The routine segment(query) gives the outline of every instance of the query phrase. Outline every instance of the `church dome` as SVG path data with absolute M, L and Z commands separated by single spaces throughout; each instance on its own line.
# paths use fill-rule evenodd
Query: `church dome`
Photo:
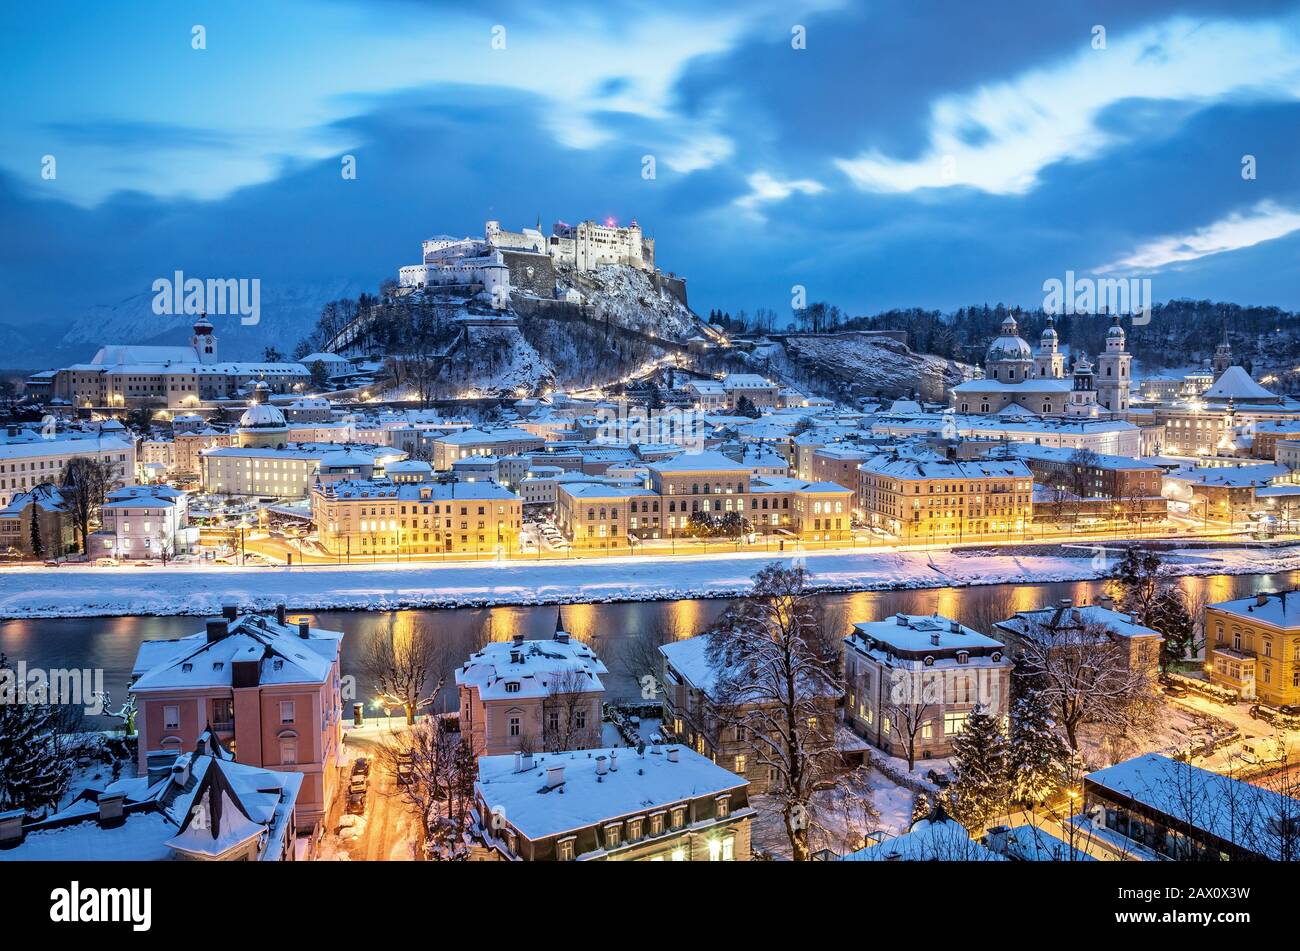
M 1055 343 L 1058 339 L 1058 335 L 1054 325 L 1054 319 L 1049 315 L 1047 321 L 1041 336 L 1041 340 L 1045 343 Z
M 268 403 L 257 403 L 247 409 L 241 417 L 239 425 L 241 429 L 252 429 L 285 428 L 287 424 L 284 416 L 280 409 Z
M 1008 317 L 1003 324 L 1003 333 L 991 343 L 987 353 L 986 360 L 993 362 L 1004 360 L 1032 360 L 1032 351 L 1028 343 L 1016 334 L 1016 325 L 1013 318 Z

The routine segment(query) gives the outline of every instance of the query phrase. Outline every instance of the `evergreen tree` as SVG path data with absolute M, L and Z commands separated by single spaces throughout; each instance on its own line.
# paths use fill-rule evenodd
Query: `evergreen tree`
M 1148 618 L 1149 626 L 1160 632 L 1164 639 L 1161 648 L 1160 662 L 1162 671 L 1167 671 L 1170 665 L 1185 658 L 1194 643 L 1195 635 L 1195 623 L 1179 591 L 1173 587 L 1163 591 L 1156 599 Z
M 921 790 L 916 793 L 913 804 L 911 816 L 911 822 L 914 823 L 921 819 L 927 818 L 931 813 L 934 808 L 929 795 L 925 790 Z
M 8 667 L 4 655 L 0 654 L 0 811 L 19 808 L 34 812 L 55 806 L 66 790 L 71 777 L 71 762 L 58 751 L 57 740 L 59 710 L 48 703 L 33 702 L 43 698 L 25 697 L 25 702 L 18 702 L 16 672 Z
M 957 776 L 952 788 L 954 817 L 974 834 L 980 833 L 989 823 L 1006 810 L 1011 796 L 1010 760 L 1008 744 L 998 721 L 979 707 L 970 714 L 964 729 L 954 739 L 952 744 Z
M 1012 706 L 1009 744 L 1010 768 L 1012 785 L 1011 798 L 1018 803 L 1039 803 L 1064 784 L 1070 760 L 1070 749 L 1052 723 L 1049 702 L 1040 690 L 1026 687 Z
M 40 528 L 39 513 L 39 507 L 34 501 L 32 507 L 30 540 L 34 557 L 40 559 L 44 557 L 44 546 Z
M 761 412 L 749 397 L 742 395 L 737 403 L 736 411 L 737 415 L 756 419 L 761 417 Z

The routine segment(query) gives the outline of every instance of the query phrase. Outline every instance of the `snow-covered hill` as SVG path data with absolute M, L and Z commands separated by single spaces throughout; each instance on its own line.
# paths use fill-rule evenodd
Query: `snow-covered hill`
M 852 397 L 880 396 L 894 398 L 910 395 L 933 401 L 941 401 L 947 388 L 974 377 L 975 367 L 931 355 L 915 353 L 904 344 L 891 338 L 849 332 L 825 336 L 791 335 L 761 350 L 772 370 L 796 385 L 827 396 Z
M 603 320 L 606 316 L 613 325 L 683 342 L 695 332 L 696 318 L 689 308 L 665 290 L 660 290 L 651 274 L 639 269 L 621 265 L 604 265 L 594 271 L 582 272 L 563 266 L 556 268 L 557 285 L 562 291 L 572 289 L 581 294 L 585 303 L 592 305 Z

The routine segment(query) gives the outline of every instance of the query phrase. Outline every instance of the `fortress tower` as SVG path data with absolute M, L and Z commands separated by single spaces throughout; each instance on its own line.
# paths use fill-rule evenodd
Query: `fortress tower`
M 1129 406 L 1129 385 L 1131 381 L 1131 366 L 1132 356 L 1125 351 L 1126 336 L 1117 313 L 1113 318 L 1112 326 L 1107 330 L 1105 351 L 1098 356 L 1096 385 L 1098 401 L 1101 406 L 1113 413 L 1126 412 Z

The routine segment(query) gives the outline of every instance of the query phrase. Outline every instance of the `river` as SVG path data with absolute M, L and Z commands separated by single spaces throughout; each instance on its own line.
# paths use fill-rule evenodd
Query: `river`
M 25 660 L 29 669 L 53 670 L 70 668 L 103 670 L 103 683 L 116 705 L 124 699 L 138 645 L 146 640 L 184 636 L 202 630 L 203 619 L 190 616 L 128 616 L 107 618 L 13 619 L 0 622 L 0 650 L 12 665 Z M 1018 585 L 998 585 L 825 594 L 818 597 L 831 630 L 847 632 L 852 624 L 900 613 L 945 615 L 981 631 L 1013 613 L 1069 599 L 1077 603 L 1094 602 L 1104 594 L 1102 581 L 1082 581 Z M 677 600 L 565 605 L 562 609 L 565 627 L 573 635 L 591 644 L 611 669 L 606 692 L 613 700 L 639 697 L 637 639 L 653 639 L 664 631 L 680 638 L 704 631 L 726 608 L 728 599 Z M 373 633 L 415 625 L 430 625 L 468 651 L 479 640 L 505 640 L 520 632 L 529 637 L 550 637 L 555 627 L 556 606 L 503 606 L 490 608 L 426 609 L 386 612 L 294 612 L 293 617 L 311 617 L 313 626 L 344 630 L 342 671 L 357 679 L 357 699 L 367 700 L 370 692 L 358 665 L 364 643 Z M 1192 606 L 1300 586 L 1300 571 L 1275 574 L 1186 577 L 1179 581 Z M 441 702 L 454 708 L 455 694 L 448 690 Z

